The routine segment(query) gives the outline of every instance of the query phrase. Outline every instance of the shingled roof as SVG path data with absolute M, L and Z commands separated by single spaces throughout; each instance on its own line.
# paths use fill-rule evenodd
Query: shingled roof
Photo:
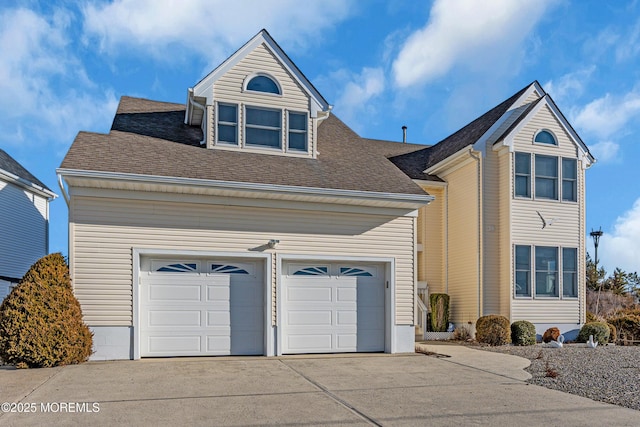
M 26 169 L 19 163 L 8 154 L 4 150 L 0 149 L 0 170 L 3 170 L 24 180 L 46 190 L 51 191 L 48 187 Z
M 424 173 L 423 171 L 447 158 L 466 147 L 473 144 L 493 126 L 513 104 L 531 85 L 531 83 L 512 96 L 474 120 L 459 130 L 434 145 L 413 152 L 389 158 L 393 163 L 410 177 L 414 179 L 431 180 L 438 180 L 438 178 Z
M 386 156 L 395 156 L 420 149 L 424 146 L 366 139 L 361 138 L 333 114 L 318 126 L 318 159 L 300 158 L 229 150 L 207 149 L 199 144 L 203 137 L 200 128 L 184 125 L 185 105 L 128 97 L 122 97 L 109 135 L 80 131 L 61 165 L 61 169 L 94 171 L 252 183 L 402 194 L 425 195 L 424 191 L 388 160 Z

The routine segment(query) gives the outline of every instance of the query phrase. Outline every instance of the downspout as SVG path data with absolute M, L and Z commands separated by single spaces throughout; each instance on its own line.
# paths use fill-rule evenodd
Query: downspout
M 207 135 L 207 123 L 208 119 L 206 106 L 203 105 L 197 102 L 190 96 L 189 97 L 189 102 L 191 105 L 200 109 L 203 111 L 203 118 L 202 122 L 203 138 L 200 142 L 200 146 L 206 143 Z
M 477 180 L 478 184 L 477 187 L 478 197 L 477 201 L 478 219 L 478 257 L 477 261 L 478 277 L 478 317 L 482 317 L 482 243 L 482 203 L 481 166 L 480 157 L 473 153 L 473 148 L 469 148 L 469 156 L 477 161 Z
M 70 199 L 64 187 L 64 185 L 62 179 L 62 175 L 58 173 L 57 175 L 58 179 L 58 183 L 66 203 L 69 208 Z

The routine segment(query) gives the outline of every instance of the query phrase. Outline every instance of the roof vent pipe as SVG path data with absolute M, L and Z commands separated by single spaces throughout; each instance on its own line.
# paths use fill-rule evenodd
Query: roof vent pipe
M 407 141 L 407 126 L 402 125 L 403 137 L 403 143 L 406 143 Z

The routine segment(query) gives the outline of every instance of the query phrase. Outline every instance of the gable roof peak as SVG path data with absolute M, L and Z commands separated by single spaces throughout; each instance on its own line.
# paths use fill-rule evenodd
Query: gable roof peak
M 213 86 L 216 81 L 240 61 L 259 46 L 264 44 L 291 75 L 304 89 L 309 94 L 318 111 L 329 111 L 332 107 L 289 57 L 270 34 L 267 30 L 263 28 L 254 36 L 196 84 L 193 88 L 189 88 L 188 92 L 188 96 L 205 97 L 207 105 L 212 105 L 213 101 Z

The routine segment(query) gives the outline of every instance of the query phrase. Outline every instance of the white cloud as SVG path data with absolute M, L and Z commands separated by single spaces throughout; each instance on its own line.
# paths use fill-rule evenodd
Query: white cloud
M 602 141 L 597 143 L 590 146 L 590 150 L 599 163 L 606 163 L 611 162 L 617 159 L 619 151 L 620 146 L 616 143 L 611 141 Z
M 615 267 L 619 267 L 628 272 L 640 271 L 640 198 L 634 202 L 633 207 L 618 218 L 611 233 L 606 233 L 601 237 L 598 256 L 608 272 L 612 272 Z
M 608 138 L 622 130 L 629 121 L 640 118 L 640 90 L 634 90 L 623 96 L 613 96 L 608 94 L 591 102 L 582 108 L 577 110 L 572 110 L 572 121 L 580 130 L 591 133 L 601 138 Z
M 302 4 L 296 0 L 253 1 L 249 0 L 185 0 L 178 2 L 166 0 L 116 0 L 106 4 L 85 4 L 83 12 L 85 20 L 84 31 L 89 39 L 98 37 L 101 50 L 114 53 L 122 46 L 136 47 L 158 56 L 167 56 L 166 48 L 177 44 L 183 49 L 200 54 L 212 61 L 222 59 L 261 29 L 266 28 L 281 43 L 292 49 L 304 46 L 311 40 L 322 36 L 327 29 L 347 17 L 351 8 L 351 1 L 333 0 L 306 2 Z
M 336 101 L 335 113 L 350 126 L 357 130 L 361 130 L 362 125 L 364 125 L 363 117 L 366 115 L 369 121 L 375 112 L 375 106 L 372 102 L 374 99 L 382 94 L 385 88 L 385 79 L 383 70 L 380 68 L 369 68 L 365 67 L 359 74 L 350 72 L 344 69 L 338 71 L 333 73 L 330 78 L 338 83 L 343 89 L 339 90 L 341 94 Z
M 117 101 L 111 91 L 97 91 L 97 96 L 91 96 L 90 92 L 96 92 L 94 85 L 89 80 L 79 60 L 69 48 L 68 30 L 73 18 L 66 12 L 59 10 L 49 17 L 44 17 L 29 9 L 6 9 L 0 13 L 0 94 L 0 127 L 4 130 L 0 135 L 0 142 L 13 145 L 38 141 L 49 142 L 55 141 L 69 143 L 80 128 L 92 128 L 114 112 Z
M 393 65 L 395 83 L 400 87 L 407 87 L 426 83 L 444 75 L 456 65 L 465 65 L 472 69 L 500 70 L 502 63 L 512 57 L 522 55 L 521 45 L 545 12 L 551 1 L 507 0 L 490 0 L 479 2 L 475 0 L 436 0 L 431 9 L 429 20 L 425 26 L 411 35 L 404 44 Z
M 629 33 L 621 38 L 622 42 L 617 45 L 615 53 L 616 55 L 616 59 L 621 62 L 636 57 L 640 52 L 640 18 L 638 20 L 629 32 Z
M 596 68 L 594 65 L 589 66 L 564 75 L 554 81 L 550 80 L 543 85 L 544 89 L 548 93 L 557 101 L 561 102 L 565 100 L 570 100 L 580 96 L 584 93 L 585 88 Z

